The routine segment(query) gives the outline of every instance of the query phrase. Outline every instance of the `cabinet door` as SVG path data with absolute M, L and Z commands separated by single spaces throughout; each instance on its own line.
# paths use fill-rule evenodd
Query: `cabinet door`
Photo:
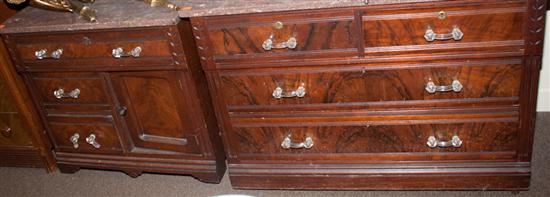
M 201 154 L 199 143 L 199 133 L 202 122 L 202 116 L 196 112 L 196 105 L 192 104 L 195 97 L 194 89 L 189 89 L 188 83 L 191 83 L 182 72 L 172 71 L 165 71 L 149 72 L 134 72 L 112 73 L 111 77 L 114 89 L 120 103 L 118 110 L 120 116 L 122 116 L 126 123 L 131 141 L 132 152 L 137 153 L 153 153 L 172 154 L 176 153 L 197 154 Z

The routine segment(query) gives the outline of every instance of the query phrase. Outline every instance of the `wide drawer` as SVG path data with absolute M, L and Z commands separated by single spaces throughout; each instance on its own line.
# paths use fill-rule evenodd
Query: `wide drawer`
M 105 86 L 105 81 L 98 73 L 88 73 L 67 72 L 63 73 L 34 73 L 30 74 L 35 90 L 34 90 L 44 105 L 78 104 L 108 104 L 110 103 L 106 87 Z
M 232 148 L 242 160 L 253 159 L 268 159 L 299 158 L 303 160 L 420 160 L 457 160 L 470 159 L 474 160 L 491 159 L 509 159 L 515 157 L 519 138 L 517 122 L 478 122 L 476 123 L 428 124 L 410 125 L 376 125 L 354 126 L 315 126 L 235 127 L 229 135 Z
M 10 35 L 6 40 L 11 48 L 15 49 L 12 54 L 16 59 L 16 66 L 24 69 L 37 70 L 62 69 L 84 69 L 92 67 L 101 68 L 112 66 L 119 68 L 122 66 L 149 66 L 153 65 L 160 66 L 175 66 L 179 53 L 175 51 L 174 47 L 181 44 L 171 37 L 177 37 L 176 33 L 169 32 L 168 28 L 149 28 L 147 29 L 136 29 L 109 31 L 91 31 L 63 33 Z M 185 65 L 181 61 L 177 63 Z
M 452 6 L 423 8 L 387 10 L 367 10 L 363 18 L 364 41 L 366 54 L 384 52 L 398 52 L 427 50 L 438 51 L 461 48 L 471 49 L 476 48 L 494 48 L 502 46 L 524 47 L 524 19 L 526 15 L 526 9 L 524 3 L 499 3 L 497 4 L 486 4 L 471 6 Z
M 82 117 L 78 118 L 58 117 L 48 117 L 48 124 L 50 131 L 50 135 L 56 147 L 56 151 L 65 152 L 90 153 L 96 154 L 107 153 L 121 153 L 122 151 L 121 145 L 116 127 L 114 125 L 111 117 L 98 117 Z
M 230 110 L 245 109 L 256 106 L 268 107 L 273 106 L 285 106 L 294 107 L 314 104 L 337 105 L 341 106 L 345 103 L 396 101 L 404 102 L 409 101 L 431 101 L 447 99 L 486 99 L 500 97 L 518 97 L 520 89 L 522 69 L 521 60 L 513 60 L 506 62 L 475 62 L 471 61 L 459 62 L 423 63 L 404 65 L 368 65 L 349 67 L 326 67 L 318 68 L 274 70 L 273 69 L 257 70 L 220 71 L 222 85 L 220 89 L 223 93 L 224 99 Z
M 208 35 L 211 41 L 212 52 L 216 61 L 229 61 L 237 59 L 241 61 L 257 61 L 261 59 L 293 59 L 297 56 L 313 56 L 324 57 L 331 56 L 335 57 L 350 56 L 357 56 L 357 46 L 354 35 L 354 15 L 352 10 L 346 11 L 317 11 L 299 12 L 280 14 L 262 14 L 247 16 L 228 16 L 208 18 Z M 199 47 L 202 51 L 204 47 Z M 203 38 L 198 37 L 199 41 Z

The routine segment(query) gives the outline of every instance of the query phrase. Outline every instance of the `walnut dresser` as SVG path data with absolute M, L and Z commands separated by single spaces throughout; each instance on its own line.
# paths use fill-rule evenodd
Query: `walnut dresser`
M 281 9 L 276 12 L 249 13 L 245 10 L 224 8 L 234 16 L 208 16 L 200 10 L 179 12 L 181 17 L 190 17 L 203 68 L 207 76 L 228 159 L 229 176 L 234 187 L 244 189 L 365 189 L 386 190 L 435 189 L 478 190 L 524 190 L 529 188 L 536 98 L 543 42 L 546 1 L 540 0 L 361 0 L 362 6 L 306 10 Z
M 0 42 L 0 82 L 0 166 L 35 167 L 45 168 L 49 172 L 55 170 L 55 162 L 52 154 L 50 150 L 51 145 L 39 120 L 39 116 L 33 113 L 34 109 L 32 101 L 29 98 L 24 84 L 12 67 L 9 56 L 2 42 Z M 16 10 L 8 8 L 4 2 L 0 2 L 0 24 L 11 16 L 16 13 Z
M 2 35 L 14 63 L 14 67 L 23 77 L 37 108 L 54 148 L 55 158 L 61 172 L 73 173 L 82 168 L 120 170 L 135 178 L 143 172 L 150 172 L 192 175 L 202 181 L 214 183 L 219 182 L 225 171 L 224 155 L 208 90 L 196 53 L 189 20 L 179 20 L 176 12 L 149 8 L 146 4 L 127 1 L 98 1 L 93 6 L 99 10 L 97 23 L 90 23 L 73 14 L 54 12 L 30 8 L 21 11 L 5 23 Z

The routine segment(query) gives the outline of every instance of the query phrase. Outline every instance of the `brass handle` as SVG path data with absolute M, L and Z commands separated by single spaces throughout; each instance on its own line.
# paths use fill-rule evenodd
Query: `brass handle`
M 297 88 L 296 90 L 288 92 L 284 92 L 284 90 L 280 87 L 278 87 L 273 91 L 272 96 L 277 99 L 286 98 L 291 98 L 296 97 L 301 98 L 305 97 L 306 94 L 306 90 L 303 83 L 302 85 Z
M 62 50 L 61 48 L 54 51 L 50 54 L 48 55 L 47 53 L 49 52 L 45 49 L 43 49 L 36 51 L 35 52 L 35 57 L 40 60 L 47 59 L 60 59 L 63 53 L 63 48 Z
M 463 87 L 463 86 L 459 80 L 454 80 L 451 85 L 445 86 L 437 86 L 433 81 L 429 81 L 426 85 L 425 90 L 429 93 L 433 94 L 437 92 L 448 92 L 452 91 L 457 92 L 457 93 L 462 91 Z
M 437 137 L 433 136 L 430 136 L 428 139 L 427 143 L 428 147 L 433 148 L 447 148 L 452 147 L 457 148 L 461 147 L 463 143 L 459 136 L 455 135 L 452 139 L 451 141 L 441 141 L 435 138 Z
M 452 39 L 456 41 L 462 40 L 464 34 L 459 28 L 455 26 L 450 33 L 443 34 L 439 34 L 435 33 L 431 26 L 428 26 L 426 32 L 424 36 L 427 42 L 432 42 L 436 40 L 442 41 L 446 40 L 450 40 Z
M 77 133 L 73 134 L 70 138 L 70 142 L 73 144 L 74 149 L 78 149 L 79 148 L 79 144 L 78 141 L 80 137 L 81 136 Z
M 8 138 L 12 136 L 13 136 L 13 132 L 12 128 L 11 128 L 7 126 L 5 126 L 5 127 L 1 129 L 1 133 L 4 137 Z
M 306 149 L 310 149 L 313 147 L 314 143 L 312 138 L 307 136 L 304 142 L 297 143 L 293 143 L 291 137 L 291 135 L 287 135 L 289 136 L 285 137 L 281 144 L 281 147 L 284 149 L 300 149 L 304 148 Z
M 96 141 L 96 136 L 95 134 L 91 134 L 86 138 L 86 142 L 94 147 L 94 148 L 98 149 L 102 146 Z
M 80 95 L 81 92 L 79 88 L 77 88 L 68 93 L 65 93 L 65 90 L 63 88 L 59 88 L 59 89 L 54 91 L 54 95 L 57 99 L 68 98 L 78 99 Z
M 112 50 L 112 56 L 117 59 L 125 57 L 131 57 L 138 58 L 141 56 L 142 48 L 138 46 L 139 47 L 136 47 L 130 51 L 129 52 L 125 52 L 123 48 L 119 47 Z

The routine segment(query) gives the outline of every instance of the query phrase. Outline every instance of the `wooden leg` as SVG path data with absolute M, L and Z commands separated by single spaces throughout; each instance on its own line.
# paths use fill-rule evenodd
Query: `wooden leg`
M 129 176 L 133 178 L 136 178 L 142 175 L 143 172 L 141 171 L 127 170 L 122 171 Z
M 211 183 L 216 184 L 220 183 L 223 176 L 219 176 L 215 173 L 194 173 L 196 174 L 192 174 L 192 176 L 202 182 L 207 183 Z
M 58 168 L 61 173 L 68 174 L 73 174 L 80 170 L 80 167 L 76 166 L 62 164 L 58 164 Z

